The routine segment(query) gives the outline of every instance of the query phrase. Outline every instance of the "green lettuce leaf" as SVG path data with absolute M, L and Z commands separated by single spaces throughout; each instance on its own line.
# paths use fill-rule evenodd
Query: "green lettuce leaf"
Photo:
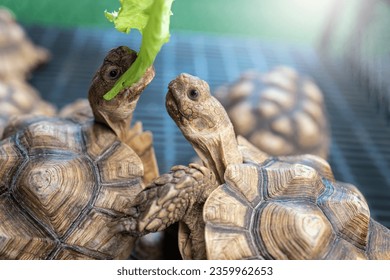
M 169 29 L 171 11 L 171 7 L 174 0 L 119 0 L 121 5 L 118 12 L 109 12 L 105 11 L 105 15 L 108 20 L 114 23 L 116 29 L 121 32 L 128 33 L 133 29 L 138 29 L 142 35 L 141 47 L 136 60 L 131 66 L 120 78 L 111 90 L 104 95 L 105 100 L 109 100 L 113 98 L 125 87 L 127 87 L 139 81 L 146 71 L 153 63 L 162 46 L 169 41 L 170 34 Z

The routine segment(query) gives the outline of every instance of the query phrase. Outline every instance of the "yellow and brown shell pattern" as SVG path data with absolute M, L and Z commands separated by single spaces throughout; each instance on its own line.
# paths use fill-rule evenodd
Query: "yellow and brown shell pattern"
M 124 215 L 124 207 L 142 189 L 141 178 L 143 171 L 142 162 L 131 148 L 119 140 L 111 130 L 105 126 L 91 121 L 80 123 L 67 119 L 41 117 L 39 120 L 30 122 L 25 128 L 0 142 L 0 259 L 123 259 L 128 257 L 135 241 L 134 237 L 111 233 L 107 225 Z
M 208 259 L 377 259 L 390 259 L 390 230 L 372 219 L 365 199 L 355 186 L 335 181 L 328 164 L 319 157 L 307 155 L 271 158 L 261 164 L 246 163 L 229 166 L 225 174 L 226 183 L 217 188 L 209 197 L 204 207 L 204 219 L 206 223 L 205 235 Z

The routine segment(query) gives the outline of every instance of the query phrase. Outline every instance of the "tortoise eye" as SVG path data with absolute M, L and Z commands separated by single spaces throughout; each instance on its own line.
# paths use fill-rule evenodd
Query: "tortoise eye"
M 199 94 L 198 90 L 194 89 L 190 90 L 188 93 L 188 97 L 193 100 L 197 100 L 198 99 L 200 94 Z
M 109 74 L 110 77 L 114 78 L 118 75 L 118 71 L 116 70 L 111 70 Z
M 110 67 L 109 69 L 108 67 L 106 74 L 107 78 L 112 80 L 113 79 L 117 79 L 120 74 L 120 70 L 116 67 Z

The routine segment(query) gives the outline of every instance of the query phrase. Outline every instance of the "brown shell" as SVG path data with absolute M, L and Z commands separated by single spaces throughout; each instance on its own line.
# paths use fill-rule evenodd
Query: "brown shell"
M 3 132 L 10 119 L 15 116 L 26 115 L 36 115 L 53 116 L 56 111 L 54 107 L 50 104 L 42 100 L 36 90 L 22 81 L 13 80 L 6 83 L 0 81 L 0 105 L 1 109 L 0 114 L 0 139 L 2 138 Z
M 93 113 L 89 102 L 88 99 L 82 98 L 81 98 L 67 105 L 60 110 L 58 114 L 61 118 L 68 118 L 78 122 L 84 121 L 88 119 L 93 118 Z
M 141 159 L 144 166 L 144 173 L 143 180 L 145 184 L 149 183 L 155 178 L 159 176 L 159 172 L 154 150 L 153 145 L 153 139 L 151 131 L 144 131 L 141 122 L 136 122 L 132 128 L 128 132 L 128 139 L 124 142 L 128 145 L 134 150 Z M 79 99 L 74 102 L 62 108 L 58 115 L 61 117 L 71 119 L 77 122 L 84 121 L 93 117 L 93 113 L 88 100 L 86 99 Z
M 278 67 L 265 74 L 254 71 L 243 73 L 239 80 L 229 85 L 225 85 L 218 88 L 215 94 L 217 98 L 225 107 L 237 134 L 243 136 L 260 149 L 268 154 L 276 156 L 285 155 L 312 154 L 327 158 L 329 143 L 329 130 L 321 90 L 308 78 L 300 75 L 290 67 Z
M 210 196 L 204 206 L 204 219 L 206 223 L 205 235 L 207 255 L 209 259 L 390 259 L 390 230 L 371 219 L 368 206 L 363 196 L 355 186 L 334 181 L 331 176 L 325 177 L 320 175 L 332 173 L 328 165 L 323 165 L 320 173 L 315 169 L 323 159 L 313 160 L 313 156 L 271 158 L 265 161 L 261 165 L 255 162 L 228 166 L 225 175 L 226 183 L 217 188 Z
M 127 145 L 120 141 L 110 129 L 103 125 L 90 121 L 78 123 L 71 120 L 55 118 L 42 118 L 31 122 L 11 137 L 4 139 L 0 144 L 0 232 L 0 259 L 122 259 L 128 257 L 135 241 L 131 236 L 111 233 L 109 225 L 124 214 L 125 205 L 129 203 L 142 188 L 143 165 L 136 153 Z
M 35 46 L 27 37 L 23 29 L 18 25 L 9 11 L 5 9 L 0 9 L 0 81 L 7 81 L 17 79 L 25 79 L 32 69 L 38 65 L 45 62 L 49 59 L 49 52 L 43 48 Z

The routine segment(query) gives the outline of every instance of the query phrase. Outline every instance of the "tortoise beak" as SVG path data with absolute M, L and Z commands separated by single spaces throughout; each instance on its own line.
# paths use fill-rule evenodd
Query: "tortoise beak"
M 172 89 L 169 89 L 167 94 L 166 97 L 166 107 L 167 111 L 171 118 L 175 121 L 179 121 L 181 115 L 179 109 L 179 107 L 177 99 Z
M 153 79 L 155 75 L 155 73 L 154 66 L 150 66 L 147 70 L 145 74 L 141 77 L 139 81 L 135 83 L 130 86 L 124 88 L 117 96 L 121 98 L 122 102 L 124 100 L 131 102 L 138 98 L 146 87 Z

